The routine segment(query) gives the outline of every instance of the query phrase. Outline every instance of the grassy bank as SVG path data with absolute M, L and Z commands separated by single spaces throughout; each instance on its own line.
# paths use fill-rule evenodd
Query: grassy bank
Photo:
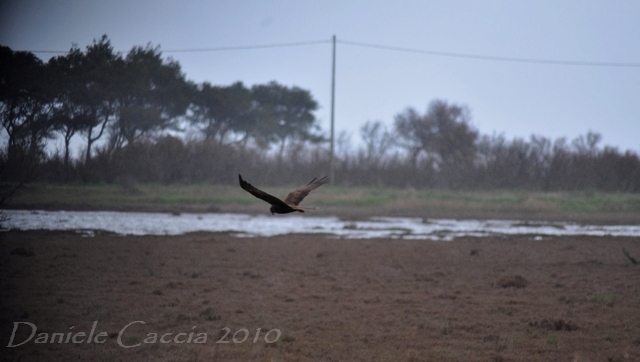
M 315 191 L 305 200 L 303 205 L 320 207 L 313 215 L 336 215 L 347 218 L 359 218 L 373 216 L 403 216 L 459 218 L 513 218 L 537 220 L 566 220 L 611 223 L 640 223 L 640 194 L 588 192 L 537 192 L 508 190 L 479 192 L 464 191 L 459 192 L 429 189 L 369 188 L 335 186 L 327 185 Z M 192 185 L 131 184 L 73 185 L 31 184 L 24 187 L 3 206 L 10 208 L 60 210 L 97 210 L 175 212 L 231 212 L 268 213 L 268 205 L 253 197 L 237 186 L 196 184 Z M 286 187 L 265 187 L 264 190 L 278 197 L 284 197 L 294 186 Z

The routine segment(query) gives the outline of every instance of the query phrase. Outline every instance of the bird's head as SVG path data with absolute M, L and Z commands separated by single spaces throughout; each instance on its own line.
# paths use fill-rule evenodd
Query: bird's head
M 270 209 L 271 214 L 274 215 L 275 207 L 273 206 L 271 206 Z

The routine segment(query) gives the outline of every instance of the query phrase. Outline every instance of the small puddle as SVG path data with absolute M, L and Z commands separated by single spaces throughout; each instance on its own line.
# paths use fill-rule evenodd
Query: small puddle
M 94 231 L 103 231 L 126 235 L 178 235 L 197 231 L 216 232 L 226 232 L 239 237 L 270 236 L 293 234 L 320 234 L 338 238 L 382 238 L 448 240 L 464 236 L 481 237 L 496 235 L 531 235 L 535 237 L 575 235 L 598 236 L 614 236 L 635 237 L 640 236 L 640 225 L 582 225 L 574 223 L 554 222 L 525 222 L 518 220 L 467 220 L 388 217 L 376 217 L 363 221 L 343 221 L 336 217 L 321 217 L 290 215 L 280 216 L 219 213 L 201 214 L 182 214 L 176 215 L 166 213 L 59 211 L 4 210 L 3 215 L 8 219 L 2 223 L 5 229 L 34 230 L 73 230 L 90 234 Z

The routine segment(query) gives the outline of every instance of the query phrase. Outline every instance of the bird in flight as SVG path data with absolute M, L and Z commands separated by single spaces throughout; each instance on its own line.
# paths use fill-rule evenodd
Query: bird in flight
M 239 181 L 241 188 L 252 194 L 254 196 L 272 205 L 271 206 L 270 210 L 273 215 L 274 213 L 283 214 L 290 213 L 295 211 L 302 212 L 305 210 L 315 210 L 315 207 L 304 208 L 297 205 L 311 192 L 329 181 L 326 176 L 318 180 L 315 178 L 305 186 L 299 188 L 289 193 L 283 201 L 278 198 L 258 189 L 243 179 L 239 173 Z

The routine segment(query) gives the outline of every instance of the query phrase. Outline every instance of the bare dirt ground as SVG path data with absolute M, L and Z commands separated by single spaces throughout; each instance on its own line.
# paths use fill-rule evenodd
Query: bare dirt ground
M 339 240 L 318 236 L 296 236 L 242 239 L 220 234 L 198 234 L 170 237 L 129 237 L 101 234 L 89 238 L 71 232 L 11 232 L 0 234 L 0 338 L 3 361 L 59 361 L 82 360 L 107 361 L 609 361 L 640 361 L 640 265 L 634 266 L 621 249 L 640 260 L 640 239 L 624 238 L 566 237 L 537 240 L 527 237 L 460 239 L 450 242 L 391 240 Z M 37 329 L 32 339 L 20 346 L 8 348 L 13 328 L 21 321 L 32 323 Z M 13 346 L 27 340 L 34 329 L 22 322 L 14 335 Z M 95 322 L 93 337 L 87 340 Z

